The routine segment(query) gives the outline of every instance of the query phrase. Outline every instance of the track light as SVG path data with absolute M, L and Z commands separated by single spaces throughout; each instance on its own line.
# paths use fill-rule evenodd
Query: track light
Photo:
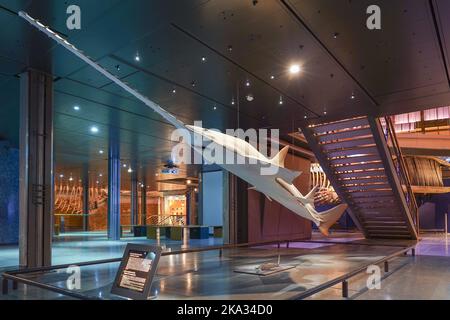
M 289 73 L 292 74 L 298 74 L 301 70 L 301 69 L 300 65 L 296 64 L 294 64 L 289 67 Z

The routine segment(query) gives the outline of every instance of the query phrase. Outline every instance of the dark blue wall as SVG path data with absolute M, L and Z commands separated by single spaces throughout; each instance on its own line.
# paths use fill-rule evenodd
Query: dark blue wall
M 8 143 L 0 141 L 0 244 L 9 244 L 18 243 L 19 225 L 19 153 L 18 149 L 10 148 Z
M 450 231 L 450 192 L 445 194 L 440 194 L 434 195 L 426 199 L 424 204 L 420 206 L 420 222 L 421 228 L 426 229 L 444 229 L 445 213 L 449 214 L 448 228 Z M 450 178 L 443 181 L 445 186 L 450 186 Z

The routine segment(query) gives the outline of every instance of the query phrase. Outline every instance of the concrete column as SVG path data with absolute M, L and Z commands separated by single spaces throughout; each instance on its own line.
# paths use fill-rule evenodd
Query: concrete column
M 19 193 L 20 201 L 20 228 L 19 235 L 20 265 L 27 268 L 47 266 L 51 265 L 51 246 L 53 230 L 53 106 L 53 76 L 34 70 L 29 70 L 21 74 L 20 87 L 20 181 Z
M 89 180 L 88 165 L 86 164 L 83 168 L 83 177 L 82 181 L 83 185 L 83 215 L 84 213 L 83 220 L 83 230 L 88 232 L 89 228 Z
M 121 173 L 120 152 L 120 148 L 119 135 L 116 129 L 111 129 L 110 132 L 109 143 L 108 166 L 108 240 L 120 240 L 120 178 Z
M 139 201 L 138 194 L 138 183 L 137 166 L 135 165 L 131 174 L 131 192 L 130 205 L 131 219 L 130 224 L 133 225 L 137 225 L 138 223 L 138 199 Z

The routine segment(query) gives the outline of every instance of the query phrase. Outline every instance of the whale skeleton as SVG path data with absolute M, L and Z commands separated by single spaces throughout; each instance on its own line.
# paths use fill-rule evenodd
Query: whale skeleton
M 270 201 L 274 200 L 298 215 L 315 223 L 324 235 L 328 235 L 328 229 L 340 218 L 347 208 L 347 204 L 341 204 L 327 211 L 319 212 L 314 208 L 314 195 L 318 187 L 316 187 L 304 197 L 292 182 L 302 173 L 284 168 L 284 161 L 289 150 L 288 146 L 284 148 L 276 155 L 270 159 L 261 154 L 258 150 L 245 140 L 213 130 L 187 125 L 154 102 L 118 78 L 95 62 L 60 35 L 29 15 L 21 10 L 19 16 L 62 46 L 120 87 L 142 102 L 175 127 L 189 130 L 191 135 L 196 134 L 211 141 L 217 146 L 225 148 L 228 152 L 232 152 L 234 156 L 241 156 L 246 160 L 244 164 L 216 164 L 252 185 L 251 189 L 258 191 L 265 195 Z M 276 166 L 276 173 L 269 175 L 261 175 L 261 169 L 268 166 Z M 195 152 L 203 153 L 203 148 L 191 145 Z

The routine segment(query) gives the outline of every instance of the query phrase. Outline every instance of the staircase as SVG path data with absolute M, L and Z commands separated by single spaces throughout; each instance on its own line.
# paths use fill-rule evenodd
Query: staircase
M 349 205 L 349 212 L 358 228 L 363 232 L 366 238 L 401 239 L 417 239 L 418 211 L 408 175 L 390 118 L 383 119 L 383 127 L 380 120 L 369 117 L 359 117 L 334 122 L 307 124 L 303 125 L 302 131 L 327 176 L 340 198 Z

